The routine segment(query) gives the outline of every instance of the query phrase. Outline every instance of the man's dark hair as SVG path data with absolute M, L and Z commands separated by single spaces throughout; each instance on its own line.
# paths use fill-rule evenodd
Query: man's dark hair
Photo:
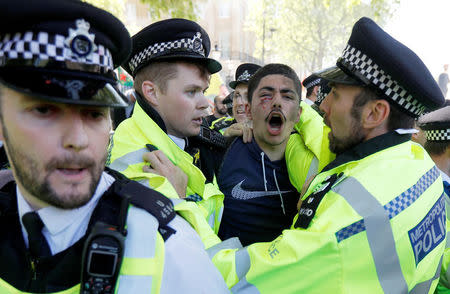
M 306 89 L 306 98 L 309 98 L 313 92 L 315 86 L 313 86 Z
M 441 155 L 445 153 L 447 149 L 450 145 L 450 142 L 448 141 L 426 141 L 424 145 L 425 150 L 431 155 Z
M 407 129 L 414 128 L 414 118 L 401 110 L 394 103 L 388 100 L 390 107 L 390 113 L 388 119 L 388 131 L 393 131 L 400 128 Z M 359 118 L 360 114 L 360 109 L 370 101 L 381 99 L 383 99 L 380 94 L 372 90 L 368 87 L 363 87 L 362 91 L 356 96 L 351 110 L 351 115 L 355 118 Z
M 248 102 L 251 104 L 253 92 L 255 91 L 259 84 L 262 78 L 269 75 L 282 75 L 292 80 L 295 88 L 296 93 L 301 100 L 301 83 L 297 75 L 293 69 L 286 65 L 282 64 L 278 64 L 272 63 L 274 64 L 268 64 L 259 69 L 250 79 L 248 85 Z

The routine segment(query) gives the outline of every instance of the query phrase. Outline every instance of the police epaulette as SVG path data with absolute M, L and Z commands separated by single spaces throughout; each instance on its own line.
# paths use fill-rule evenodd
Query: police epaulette
M 125 178 L 120 174 L 120 179 L 117 179 L 114 185 L 114 192 L 120 196 L 128 198 L 131 204 L 145 210 L 154 216 L 158 220 L 159 224 L 158 229 L 164 240 L 167 240 L 170 236 L 176 232 L 176 231 L 168 226 L 168 223 L 174 219 L 176 215 L 172 201 L 162 194 L 139 183 Z M 117 175 L 115 171 L 108 170 L 108 173 Z
M 328 191 L 330 191 L 333 186 L 338 180 L 342 179 L 343 173 L 335 174 L 328 177 L 318 185 L 316 187 L 313 193 L 308 196 L 302 203 L 298 215 L 298 217 L 294 226 L 296 228 L 300 227 L 305 229 L 308 228 L 313 218 L 320 203 Z

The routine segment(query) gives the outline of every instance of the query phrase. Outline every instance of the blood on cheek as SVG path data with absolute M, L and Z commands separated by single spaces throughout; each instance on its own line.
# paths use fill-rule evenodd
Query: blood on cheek
M 260 103 L 259 104 L 265 109 L 269 104 L 272 100 L 272 97 L 265 97 L 260 99 Z

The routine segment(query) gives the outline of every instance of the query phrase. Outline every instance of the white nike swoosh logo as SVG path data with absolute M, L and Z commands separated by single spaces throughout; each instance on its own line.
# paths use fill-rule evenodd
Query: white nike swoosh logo
M 247 191 L 241 188 L 241 184 L 245 181 L 243 179 L 241 182 L 234 186 L 231 192 L 232 197 L 238 199 L 245 200 L 257 198 L 266 196 L 279 195 L 279 191 Z M 280 191 L 281 194 L 287 193 L 293 191 Z

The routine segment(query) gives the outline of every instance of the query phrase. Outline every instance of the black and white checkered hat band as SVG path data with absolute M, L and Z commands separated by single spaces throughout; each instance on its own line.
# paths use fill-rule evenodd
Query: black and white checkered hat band
M 158 43 L 151 45 L 131 58 L 129 65 L 131 71 L 134 72 L 137 67 L 142 63 L 153 57 L 158 56 L 164 55 L 171 52 L 176 51 L 181 51 L 194 52 L 206 58 L 201 40 L 201 36 L 199 32 L 192 39 L 186 38 L 168 42 L 164 42 Z
M 429 141 L 450 141 L 450 128 L 446 129 L 436 130 L 425 130 L 426 139 Z
M 425 111 L 425 106 L 415 99 L 401 86 L 387 74 L 370 58 L 359 50 L 349 45 L 343 51 L 341 62 L 342 65 L 347 67 L 350 69 L 354 69 L 372 84 L 382 91 L 385 95 L 391 99 L 401 107 L 411 113 L 417 116 Z
M 56 34 L 54 35 L 43 32 L 24 32 L 26 33 L 7 34 L 1 37 L 0 46 L 0 66 L 4 66 L 9 60 L 24 60 L 37 61 L 32 64 L 38 67 L 44 61 L 52 60 L 60 62 L 64 62 L 68 61 L 90 65 L 94 65 L 111 70 L 113 69 L 113 63 L 112 56 L 108 49 L 102 45 L 96 44 L 96 50 L 87 56 L 81 57 L 77 55 L 65 44 L 66 36 Z
M 321 79 L 317 79 L 315 80 L 314 80 L 311 82 L 305 85 L 304 87 L 308 89 L 319 84 L 321 81 Z
M 325 93 L 322 91 L 322 87 L 319 87 L 317 94 L 316 102 L 320 104 L 325 98 L 328 94 L 329 93 Z
M 247 70 L 245 70 L 237 79 L 238 82 L 246 81 L 250 81 L 248 80 L 252 77 L 251 76 Z

